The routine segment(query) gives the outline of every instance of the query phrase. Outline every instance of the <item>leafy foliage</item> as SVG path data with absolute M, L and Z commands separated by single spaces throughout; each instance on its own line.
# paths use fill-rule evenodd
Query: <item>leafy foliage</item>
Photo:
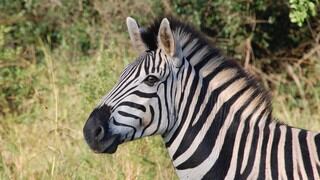
M 0 91 L 3 92 L 0 96 L 0 115 L 3 115 L 14 112 L 20 114 L 25 110 L 23 103 L 35 98 L 38 91 L 34 88 L 38 82 L 37 80 L 39 73 L 47 73 L 47 77 L 51 77 L 45 69 L 47 65 L 44 56 L 43 47 L 47 46 L 49 50 L 58 52 L 69 61 L 77 61 L 92 58 L 102 51 L 101 50 L 110 46 L 110 37 L 120 29 L 124 31 L 124 20 L 128 13 L 122 9 L 127 6 L 132 6 L 132 14 L 138 14 L 144 12 L 140 9 L 143 9 L 151 14 L 151 7 L 150 2 L 143 2 L 131 3 L 131 1 L 111 2 L 112 7 L 108 6 L 110 2 L 99 0 L 58 0 L 54 1 L 32 0 L 4 0 L 0 2 Z M 40 91 L 48 89 L 44 87 Z M 35 69 L 35 66 L 42 68 Z M 122 23 L 113 23 L 117 21 Z
M 316 13 L 317 7 L 315 6 L 319 3 L 318 0 L 313 1 L 311 0 L 289 0 L 290 8 L 291 10 L 289 15 L 291 22 L 298 24 L 298 26 L 300 26 L 301 27 L 306 20 L 312 16 L 316 16 L 317 12 Z
M 243 60 L 243 56 L 241 47 L 248 38 L 253 46 L 254 56 L 258 58 L 269 56 L 275 53 L 288 50 L 298 46 L 299 42 L 307 41 L 313 38 L 308 30 L 308 26 L 302 26 L 302 22 L 307 19 L 309 14 L 315 16 L 315 3 L 309 0 L 299 1 L 290 1 L 290 7 L 287 0 L 272 1 L 268 0 L 245 1 L 213 0 L 206 1 L 202 0 L 192 0 L 188 1 L 176 0 L 172 0 L 175 13 L 190 20 L 198 25 L 200 29 L 213 38 L 221 46 L 227 50 L 228 54 L 233 55 Z M 289 15 L 293 22 L 299 22 L 300 28 L 290 22 Z M 316 24 L 318 20 L 310 19 L 311 24 Z M 301 11 L 307 5 L 308 8 Z

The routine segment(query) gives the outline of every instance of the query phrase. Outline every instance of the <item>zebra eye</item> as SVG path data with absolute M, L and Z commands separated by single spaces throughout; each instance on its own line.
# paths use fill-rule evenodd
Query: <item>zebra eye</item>
M 155 83 L 159 81 L 159 80 L 156 76 L 152 75 L 149 75 L 144 81 L 144 83 L 148 85 L 149 86 L 154 86 Z

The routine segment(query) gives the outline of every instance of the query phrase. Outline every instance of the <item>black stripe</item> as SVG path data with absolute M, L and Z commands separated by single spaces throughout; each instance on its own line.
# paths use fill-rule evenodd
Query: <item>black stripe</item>
M 218 59 L 220 55 L 218 51 L 219 50 L 214 50 L 209 52 L 203 57 L 202 58 L 200 62 L 199 62 L 195 65 L 194 66 L 195 70 L 198 71 L 203 67 L 206 66 L 207 63 L 211 61 L 217 61 L 217 57 Z
M 301 130 L 299 133 L 299 136 L 298 136 L 300 144 L 302 159 L 303 157 L 304 169 L 306 172 L 309 180 L 310 179 L 314 179 L 312 168 L 311 162 L 310 159 L 309 149 L 308 148 L 307 141 L 306 136 L 307 138 L 307 132 L 305 130 Z
M 131 118 L 139 120 L 139 124 L 141 127 L 142 123 L 142 119 L 139 117 L 135 115 L 127 113 L 127 112 L 122 111 L 118 111 L 118 113 L 122 116 Z
M 144 62 L 144 70 L 146 74 L 150 74 L 149 73 L 150 59 L 149 56 L 146 56 L 146 58 Z
M 188 38 L 187 41 L 188 42 L 184 42 L 186 43 L 182 45 L 182 50 L 184 50 L 187 46 L 188 45 L 194 40 L 196 40 L 192 38 Z
M 121 106 L 127 106 L 141 110 L 141 111 L 146 112 L 146 108 L 144 106 L 133 102 L 125 101 L 126 102 L 121 102 L 118 106 L 117 108 Z
M 154 56 L 154 58 L 155 60 L 157 56 L 159 59 L 159 65 L 157 67 L 157 72 L 161 71 L 160 70 L 160 65 L 162 64 L 162 60 L 163 62 L 160 52 L 162 51 L 158 51 L 157 55 Z
M 118 101 L 117 102 L 114 106 L 113 104 L 113 107 L 117 107 L 119 103 L 121 103 L 122 100 L 131 95 L 131 94 L 128 93 L 136 88 L 136 86 L 133 87 L 132 87 L 126 91 L 121 93 L 120 95 L 120 93 L 115 95 L 113 98 L 113 99 Z M 113 108 L 112 110 L 116 109 L 117 108 Z
M 181 105 L 184 98 L 184 94 L 186 91 L 186 87 L 188 83 L 186 83 L 190 80 L 188 79 L 193 77 L 190 77 L 192 71 L 192 67 L 188 67 L 186 77 L 185 75 L 185 79 L 182 80 L 182 83 L 184 83 L 182 87 L 181 88 L 181 94 L 180 99 L 178 105 L 178 112 L 180 112 Z
M 156 63 L 156 59 L 155 56 L 151 55 L 150 56 L 150 62 L 152 62 L 151 73 L 154 73 L 157 68 L 158 66 L 159 68 L 160 63 Z
M 140 76 L 142 67 L 144 63 L 144 61 L 141 61 L 136 67 L 136 73 L 134 77 L 134 79 L 136 79 Z
M 164 86 L 165 92 L 165 109 L 166 107 L 165 111 L 167 112 L 167 126 L 164 134 L 168 132 L 169 131 L 170 121 L 171 120 L 170 117 L 170 112 L 172 111 L 171 109 L 173 106 L 173 104 L 171 104 L 173 96 L 172 98 L 173 90 L 172 92 L 173 80 L 173 75 L 172 77 L 170 73 L 167 77 L 166 81 L 164 82 L 166 82 L 166 86 Z M 170 86 L 168 83 L 168 79 L 170 79 Z M 168 100 L 168 99 L 171 100 L 170 104 L 168 101 Z M 169 103 L 171 106 L 172 107 L 169 107 Z
M 317 154 L 316 154 L 318 158 L 317 158 L 319 162 L 320 160 L 320 134 L 317 134 L 314 138 L 314 140 L 316 148 Z M 317 164 L 317 168 L 319 175 L 320 173 L 320 166 L 318 165 Z
M 285 168 L 288 179 L 293 179 L 293 164 L 292 147 L 292 133 L 291 128 L 286 126 L 287 130 L 286 134 L 284 151 L 285 153 Z
M 263 179 L 267 178 L 265 176 L 266 157 L 267 153 L 267 147 L 270 134 L 269 123 L 269 115 L 268 118 L 266 120 L 265 126 L 263 132 L 263 137 L 261 149 L 260 165 L 258 179 Z
M 190 51 L 188 55 L 186 58 L 189 60 L 191 60 L 194 55 L 198 52 L 204 47 L 205 47 L 205 46 L 201 44 L 197 44 L 191 49 L 191 53 Z
M 273 140 L 272 144 L 271 155 L 271 171 L 272 179 L 278 179 L 279 172 L 278 171 L 278 147 L 281 134 L 280 127 L 281 126 L 277 123 L 275 127 Z
M 135 86 L 133 87 L 132 87 L 124 92 L 123 91 L 125 90 L 122 90 L 122 93 L 116 94 L 111 98 L 118 101 L 117 102 L 115 105 L 112 106 L 115 107 L 120 103 L 122 103 L 120 102 L 131 94 L 128 93 L 137 87 Z M 113 110 L 115 109 L 114 107 Z
M 200 91 L 198 98 L 197 96 L 198 99 L 193 111 L 195 112 L 199 112 L 200 110 L 201 105 L 206 102 L 204 102 L 205 97 L 207 97 L 207 92 L 209 84 L 209 81 L 202 81 L 202 85 Z M 192 124 L 196 117 L 198 113 L 193 113 L 192 118 L 191 116 L 191 121 L 190 123 Z
M 136 90 L 138 91 L 135 91 L 129 94 L 138 96 L 140 97 L 143 98 L 150 98 L 148 99 L 153 98 L 158 96 L 157 93 L 149 93 L 143 92 Z
M 158 118 L 158 122 L 156 130 L 152 133 L 149 135 L 153 135 L 157 133 L 159 129 L 161 123 L 162 115 L 162 108 L 160 99 L 158 96 L 157 100 L 158 98 L 158 113 L 159 117 Z
M 316 147 L 317 155 L 318 155 L 318 159 L 320 162 L 320 133 L 316 135 L 314 139 Z
M 151 113 L 151 117 L 150 122 L 146 125 L 142 131 L 141 136 L 141 138 L 144 134 L 144 133 L 148 127 L 150 127 L 154 120 L 154 110 L 152 106 L 149 106 L 150 112 Z

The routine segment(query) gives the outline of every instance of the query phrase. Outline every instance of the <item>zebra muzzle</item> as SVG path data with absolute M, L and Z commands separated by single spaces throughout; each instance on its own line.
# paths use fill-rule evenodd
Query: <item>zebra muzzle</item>
M 108 107 L 102 107 L 94 110 L 90 115 L 83 129 L 83 131 L 84 137 L 87 143 L 92 150 L 97 153 L 113 153 L 116 151 L 117 147 L 120 142 L 120 137 L 119 135 L 111 134 L 109 128 L 108 123 L 110 115 L 110 112 Z

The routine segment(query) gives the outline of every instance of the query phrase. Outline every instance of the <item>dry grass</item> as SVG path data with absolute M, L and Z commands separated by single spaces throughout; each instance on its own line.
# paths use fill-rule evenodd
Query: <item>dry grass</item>
M 160 137 L 147 138 L 143 140 L 129 143 L 120 147 L 116 154 L 112 155 L 97 155 L 90 151 L 83 139 L 82 130 L 83 125 L 88 115 L 101 96 L 110 88 L 116 80 L 121 70 L 133 56 L 126 50 L 116 50 L 112 47 L 101 52 L 96 59 L 79 62 L 66 63 L 65 59 L 59 59 L 59 54 L 54 54 L 45 47 L 43 47 L 46 61 L 42 85 L 47 85 L 48 91 L 43 91 L 38 87 L 34 87 L 39 93 L 39 97 L 33 97 L 42 99 L 42 104 L 30 104 L 30 106 L 37 106 L 38 115 L 33 119 L 28 120 L 28 114 L 22 114 L 19 118 L 23 118 L 26 123 L 15 123 L 15 115 L 5 117 L 4 121 L 0 125 L 1 143 L 0 150 L 1 154 L 0 169 L 0 177 L 8 179 L 91 179 L 174 179 L 175 175 L 171 166 L 171 162 L 163 145 Z M 91 92 L 95 93 L 93 99 Z

